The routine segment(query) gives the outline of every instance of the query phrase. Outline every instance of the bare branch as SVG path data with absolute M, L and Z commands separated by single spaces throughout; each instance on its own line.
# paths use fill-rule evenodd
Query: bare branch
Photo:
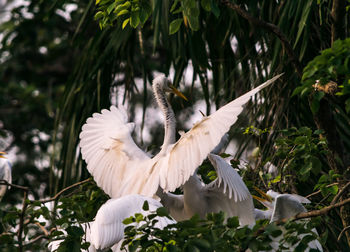
M 338 193 L 333 199 L 331 203 L 331 205 L 335 204 L 345 192 L 349 189 L 350 185 L 350 182 L 348 182 Z
M 42 234 L 40 235 L 35 238 L 31 240 L 22 246 L 27 246 L 32 244 L 43 238 L 48 239 L 48 237 L 46 235 Z
M 293 220 L 297 220 L 302 219 L 315 217 L 327 214 L 332 209 L 340 207 L 346 204 L 350 203 L 350 198 L 347 198 L 347 199 L 340 202 L 323 208 L 319 210 L 315 210 L 307 212 L 303 212 L 298 214 L 292 218 L 285 218 L 277 222 L 278 223 L 282 223 L 286 222 L 290 219 Z
M 19 248 L 19 252 L 22 252 L 23 250 L 22 236 L 23 228 L 24 219 L 25 213 L 27 206 L 27 202 L 28 190 L 24 190 L 24 194 L 23 198 L 22 209 L 20 214 L 20 218 L 18 232 L 17 234 L 18 238 Z
M 322 190 L 318 190 L 318 191 L 312 193 L 306 196 L 306 198 L 312 197 L 322 192 L 320 191 Z M 331 184 L 330 184 L 325 187 L 328 187 L 326 188 L 331 187 L 335 185 L 337 185 L 340 183 L 336 182 Z
M 26 191 L 27 191 L 31 190 L 27 187 L 22 186 L 14 184 L 12 184 L 8 182 L 5 180 L 0 180 L 0 185 L 5 185 L 13 187 L 19 189 Z
M 73 188 L 81 185 L 86 183 L 93 182 L 92 177 L 91 177 L 87 179 L 76 183 L 69 186 L 63 189 L 54 196 L 52 198 L 40 200 L 33 200 L 30 202 L 35 202 L 46 203 L 51 201 L 55 201 L 57 198 L 65 192 Z
M 242 17 L 244 18 L 251 23 L 255 25 L 263 28 L 271 32 L 277 36 L 278 37 L 291 60 L 291 61 L 295 68 L 297 73 L 301 78 L 302 74 L 302 67 L 296 55 L 285 34 L 275 25 L 267 22 L 258 18 L 252 16 L 238 5 L 231 2 L 227 0 L 221 0 L 220 2 L 224 5 L 233 10 Z
M 337 239 L 339 242 L 342 236 L 346 231 L 350 229 L 350 226 L 348 226 L 344 228 L 343 229 L 339 235 Z

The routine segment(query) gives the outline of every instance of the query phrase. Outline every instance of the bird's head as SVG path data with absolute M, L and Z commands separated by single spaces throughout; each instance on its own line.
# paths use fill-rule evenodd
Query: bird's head
M 154 78 L 152 86 L 155 92 L 155 94 L 157 90 L 161 90 L 164 92 L 174 93 L 175 94 L 183 99 L 187 101 L 188 99 L 179 91 L 175 88 L 172 84 L 165 76 L 165 75 L 162 74 Z
M 266 207 L 269 209 L 273 209 L 274 205 L 274 196 L 273 198 L 270 194 L 269 196 L 269 192 L 267 193 L 264 192 L 258 188 L 254 186 L 254 188 L 261 196 L 261 197 L 253 195 L 251 196 L 255 199 L 261 203 Z

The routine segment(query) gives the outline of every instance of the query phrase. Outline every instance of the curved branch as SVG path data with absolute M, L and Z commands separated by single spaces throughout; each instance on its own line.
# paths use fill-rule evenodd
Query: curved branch
M 69 186 L 63 189 L 54 196 L 48 199 L 38 200 L 34 200 L 30 201 L 31 203 L 35 202 L 46 203 L 51 201 L 55 201 L 59 196 L 68 190 L 72 189 L 73 188 L 89 182 L 93 182 L 92 177 L 91 177 L 87 179 L 76 183 Z

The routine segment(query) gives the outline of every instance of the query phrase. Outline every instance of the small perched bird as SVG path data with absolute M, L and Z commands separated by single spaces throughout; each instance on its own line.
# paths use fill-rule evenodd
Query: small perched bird
M 263 210 L 255 209 L 255 216 L 256 220 L 261 219 L 268 219 L 272 222 L 281 220 L 291 218 L 302 212 L 307 212 L 306 208 L 302 204 L 306 204 L 311 203 L 308 199 L 299 195 L 295 194 L 281 194 L 270 189 L 266 194 L 260 190 L 256 188 L 257 191 L 261 194 L 263 198 L 252 196 L 268 208 L 264 212 Z M 308 248 L 304 251 L 308 251 L 311 249 L 316 249 L 320 251 L 323 251 L 321 244 L 318 240 L 313 240 L 308 243 Z M 281 236 L 274 238 L 272 238 L 273 242 L 271 244 L 273 251 L 277 251 L 279 246 L 279 242 L 282 238 Z M 305 234 L 299 234 L 297 239 L 301 241 Z M 293 245 L 289 245 L 290 250 L 294 249 L 299 243 Z M 317 231 L 315 228 L 311 230 L 317 235 Z M 284 244 L 284 246 L 288 246 L 288 244 Z
M 131 136 L 134 127 L 134 123 L 127 123 L 128 119 L 125 109 L 112 106 L 109 111 L 105 109 L 89 118 L 83 127 L 80 136 L 80 144 L 82 156 L 87 164 L 87 168 L 98 185 L 112 198 L 116 198 L 130 194 L 138 194 L 153 197 L 160 186 L 165 192 L 173 191 L 188 180 L 214 147 L 219 143 L 221 138 L 236 121 L 238 116 L 243 111 L 243 105 L 249 101 L 251 97 L 281 76 L 278 75 L 224 106 L 209 116 L 203 117 L 201 121 L 195 124 L 192 129 L 182 135 L 179 140 L 175 143 L 175 118 L 174 113 L 165 95 L 166 92 L 173 92 L 183 97 L 171 84 L 163 74 L 155 78 L 152 85 L 156 100 L 164 115 L 165 120 L 164 127 L 165 132 L 162 148 L 157 155 L 151 158 L 135 144 Z
M 12 182 L 12 166 L 11 164 L 3 155 L 7 153 L 1 152 L 0 153 L 0 180 L 4 180 L 11 184 Z M 7 185 L 0 185 L 0 201 L 1 201 L 6 192 L 6 191 L 8 187 Z
M 140 195 L 128 195 L 117 199 L 111 199 L 101 206 L 97 213 L 93 222 L 83 224 L 83 228 L 85 232 L 85 240 L 91 244 L 88 250 L 90 252 L 99 251 L 110 248 L 113 252 L 120 251 L 124 236 L 124 230 L 127 225 L 123 224 L 123 220 L 140 212 L 144 216 L 145 216 L 155 212 L 158 208 L 163 206 L 158 200 Z M 166 217 L 161 217 L 157 216 L 154 220 L 157 220 L 155 227 L 162 229 L 170 224 L 174 224 L 176 222 Z M 58 240 L 50 243 L 49 246 L 50 251 L 55 251 L 63 240 Z M 143 206 L 146 200 L 147 201 L 149 210 L 144 210 Z M 145 224 L 142 222 L 138 223 L 133 223 L 128 225 L 135 225 L 139 226 Z

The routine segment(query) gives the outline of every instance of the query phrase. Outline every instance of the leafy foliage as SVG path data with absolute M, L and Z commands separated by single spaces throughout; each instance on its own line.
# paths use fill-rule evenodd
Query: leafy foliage
M 143 251 L 243 251 L 250 249 L 251 251 L 272 250 L 271 243 L 277 237 L 281 239 L 279 247 L 288 249 L 290 245 L 294 245 L 297 251 L 305 251 L 309 242 L 313 240 L 317 239 L 317 235 L 312 231 L 314 223 L 308 223 L 302 222 L 298 223 L 292 222 L 288 222 L 282 227 L 275 224 L 264 221 L 260 221 L 253 227 L 244 226 L 240 228 L 237 217 L 233 217 L 226 220 L 224 212 L 208 214 L 205 220 L 199 219 L 197 215 L 188 220 L 176 223 L 168 226 L 162 230 L 154 227 L 155 222 L 154 217 L 161 216 L 158 212 L 147 216 L 136 215 L 129 218 L 126 224 L 138 223 L 142 221 L 144 224 L 141 226 L 131 225 L 125 228 L 125 238 L 122 246 L 130 251 L 135 251 L 139 249 Z M 296 238 L 300 233 L 304 236 L 302 240 Z
M 348 114 L 350 110 L 350 100 L 349 96 L 350 92 L 350 67 L 349 63 L 350 59 L 350 38 L 347 39 L 335 41 L 332 47 L 324 50 L 310 62 L 305 67 L 302 79 L 302 86 L 296 88 L 293 94 L 299 94 L 304 95 L 312 93 L 313 90 L 324 90 L 324 91 L 317 91 L 313 94 L 312 110 L 314 113 L 318 111 L 318 104 L 320 100 L 324 96 L 324 92 L 332 92 L 332 90 L 326 90 L 316 87 L 315 84 L 325 87 L 324 86 L 332 81 L 338 86 L 334 88 L 333 94 L 334 93 L 339 96 L 345 96 L 345 110 Z M 338 92 L 335 91 L 339 88 Z

